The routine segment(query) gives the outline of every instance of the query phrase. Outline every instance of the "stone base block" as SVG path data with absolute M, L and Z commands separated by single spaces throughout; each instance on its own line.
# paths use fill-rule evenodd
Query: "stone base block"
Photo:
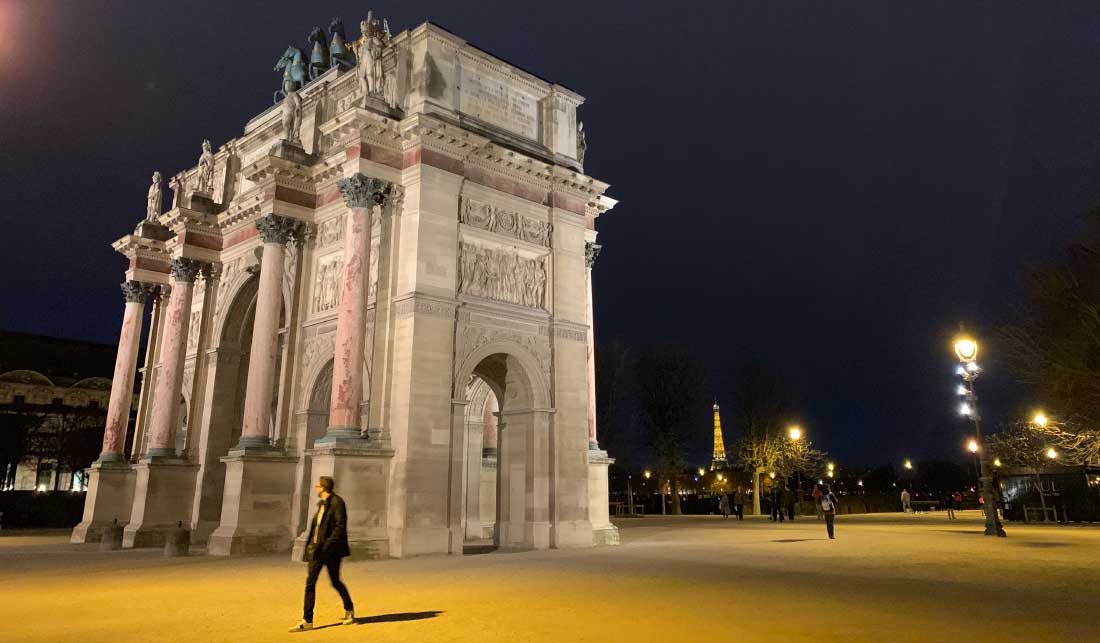
M 291 549 L 293 536 L 289 526 L 293 493 L 294 467 L 298 458 L 268 449 L 254 451 L 236 450 L 220 460 L 227 465 L 220 524 L 207 539 L 208 554 L 222 556 L 279 552 Z
M 344 500 L 348 515 L 348 535 L 352 560 L 382 558 L 401 555 L 400 543 L 396 547 L 388 534 L 387 519 L 388 483 L 393 450 L 375 447 L 364 439 L 320 443 L 309 452 L 311 466 L 310 477 L 313 482 L 321 476 L 330 476 L 335 482 L 334 492 Z M 292 554 L 293 560 L 300 560 L 315 512 L 316 498 L 312 498 L 309 518 L 302 533 L 295 539 Z M 308 488 L 313 489 L 312 481 Z
M 181 521 L 185 524 L 189 523 L 196 473 L 199 466 L 176 458 L 147 458 L 134 465 L 136 476 L 133 504 L 129 522 L 124 531 L 123 548 L 163 547 L 170 532 L 176 529 Z
M 554 548 L 568 548 L 591 547 L 593 543 L 593 526 L 586 520 L 578 520 L 576 521 L 564 521 L 553 523 L 552 528 L 552 542 Z
M 102 540 L 104 530 L 116 522 L 124 527 L 130 520 L 136 475 L 132 466 L 124 462 L 97 462 L 92 465 L 82 521 L 74 529 L 71 535 L 71 543 L 94 543 Z
M 497 543 L 499 551 L 523 551 L 549 549 L 551 545 L 551 526 L 549 522 L 527 522 L 501 523 Z
M 618 528 L 613 525 L 612 526 L 600 529 L 592 529 L 592 544 L 597 546 L 608 545 L 619 545 L 621 541 Z
M 590 542 L 594 545 L 616 545 L 620 543 L 618 529 L 611 523 L 609 513 L 609 497 L 608 468 L 610 464 L 614 463 L 614 459 L 608 457 L 606 452 L 591 449 L 588 454 L 588 510 L 589 522 L 592 536 Z

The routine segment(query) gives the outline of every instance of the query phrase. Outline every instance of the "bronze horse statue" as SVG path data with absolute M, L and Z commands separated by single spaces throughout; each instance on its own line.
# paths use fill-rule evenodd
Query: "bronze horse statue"
M 343 23 L 339 18 L 333 18 L 330 23 L 329 30 L 331 35 L 330 62 L 330 67 L 337 67 L 341 72 L 356 68 L 357 60 L 353 51 L 347 46 Z
M 290 45 L 278 60 L 274 68 L 275 71 L 284 70 L 281 89 L 275 91 L 273 102 L 277 103 L 290 92 L 301 88 L 309 82 L 303 52 L 298 48 Z
M 330 55 L 328 45 L 328 41 L 324 30 L 319 27 L 314 27 L 308 38 L 309 42 L 313 43 L 309 66 L 309 79 L 312 81 L 326 72 L 330 67 Z

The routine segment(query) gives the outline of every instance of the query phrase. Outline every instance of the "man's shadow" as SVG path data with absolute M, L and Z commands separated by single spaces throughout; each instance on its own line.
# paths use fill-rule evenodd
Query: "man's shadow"
M 356 625 L 361 625 L 375 623 L 379 623 L 411 621 L 433 618 L 443 613 L 442 611 L 425 611 L 419 612 L 395 613 L 364 617 L 358 617 L 354 620 Z M 316 627 L 315 630 L 342 625 L 339 623 L 334 623 Z

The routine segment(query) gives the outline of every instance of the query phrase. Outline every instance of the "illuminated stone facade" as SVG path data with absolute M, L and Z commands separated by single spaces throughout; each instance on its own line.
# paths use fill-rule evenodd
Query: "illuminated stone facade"
M 583 174 L 583 135 L 575 116 L 583 97 L 502 62 L 429 22 L 392 36 L 375 21 L 362 36 L 377 64 L 334 66 L 300 88 L 283 76 L 288 96 L 246 124 L 242 136 L 201 153 L 199 165 L 168 179 L 173 192 L 169 211 L 149 217 L 114 246 L 131 261 L 125 277 L 157 294 L 148 316 L 150 348 L 142 365 L 133 456 L 128 462 L 114 440 L 94 467 L 84 518 L 73 541 L 94 541 L 114 518 L 125 524 L 124 547 L 156 546 L 180 520 L 212 555 L 289 550 L 304 537 L 317 475 L 331 475 L 349 507 L 349 536 L 357 556 L 396 556 L 460 552 L 472 542 L 512 549 L 588 546 L 619 541 L 607 513 L 607 454 L 599 450 L 594 421 L 590 281 L 596 218 L 615 204 L 604 183 Z M 141 331 L 128 303 L 121 344 Z M 114 377 L 124 384 L 138 354 L 128 350 Z

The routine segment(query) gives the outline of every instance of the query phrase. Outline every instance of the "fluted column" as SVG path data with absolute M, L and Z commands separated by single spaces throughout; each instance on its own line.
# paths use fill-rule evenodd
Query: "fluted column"
M 587 339 L 588 395 L 588 431 L 589 449 L 594 451 L 599 450 L 596 428 L 596 395 L 595 362 L 594 323 L 593 298 L 592 268 L 602 246 L 593 242 L 585 242 L 587 308 Z
M 147 457 L 175 456 L 175 434 L 178 418 L 182 379 L 192 298 L 195 280 L 204 263 L 190 258 L 178 257 L 172 260 L 170 266 L 173 283 L 167 312 L 165 316 L 160 350 L 161 358 L 149 431 L 149 436 Z
M 256 225 L 263 239 L 263 246 L 243 415 L 242 432 L 238 448 L 262 448 L 270 446 L 271 405 L 275 379 L 280 310 L 282 301 L 282 286 L 287 242 L 296 236 L 302 224 L 297 220 L 272 214 L 257 220 Z
M 386 182 L 357 173 L 351 177 L 339 181 L 338 186 L 349 210 L 346 223 L 344 258 L 344 272 L 340 293 L 335 344 L 329 427 L 321 442 L 361 438 L 361 414 L 363 361 L 367 284 L 373 207 L 384 203 Z
M 133 395 L 133 388 L 140 342 L 143 312 L 146 299 L 152 290 L 151 285 L 135 281 L 126 281 L 121 286 L 125 303 L 123 321 L 121 329 L 107 414 L 102 448 L 99 460 L 103 462 L 116 462 L 124 460 L 123 450 Z

